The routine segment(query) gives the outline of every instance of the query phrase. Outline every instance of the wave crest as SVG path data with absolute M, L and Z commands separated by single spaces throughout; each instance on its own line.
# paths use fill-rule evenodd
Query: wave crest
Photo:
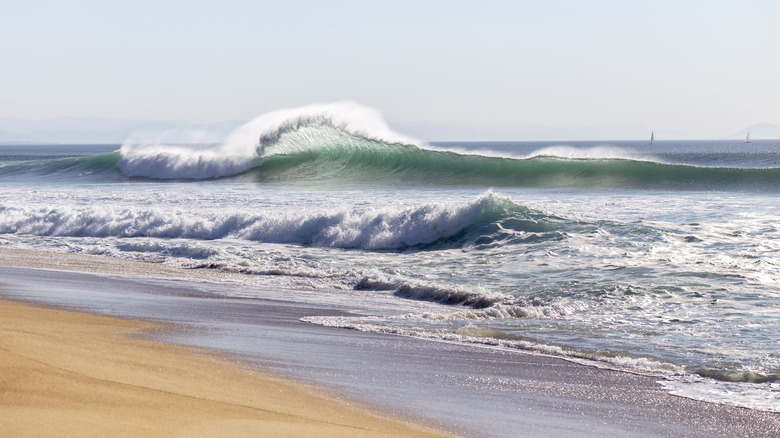
M 117 166 L 123 174 L 132 177 L 145 177 L 159 179 L 202 179 L 223 177 L 239 174 L 259 165 L 270 155 L 269 150 L 286 134 L 306 128 L 328 127 L 356 137 L 395 144 L 419 144 L 416 140 L 394 132 L 378 111 L 352 102 L 341 102 L 332 104 L 316 104 L 299 108 L 278 110 L 261 115 L 233 131 L 224 141 L 218 143 L 198 142 L 194 144 L 180 144 L 185 141 L 189 143 L 195 138 L 207 138 L 206 134 L 180 133 L 176 135 L 164 134 L 152 139 L 145 139 L 141 136 L 130 137 L 120 148 L 120 157 Z M 301 148 L 316 146 L 318 138 L 314 138 L 308 143 L 289 143 L 282 147 L 275 148 L 273 155 L 300 152 Z M 180 140 L 182 134 L 187 138 Z

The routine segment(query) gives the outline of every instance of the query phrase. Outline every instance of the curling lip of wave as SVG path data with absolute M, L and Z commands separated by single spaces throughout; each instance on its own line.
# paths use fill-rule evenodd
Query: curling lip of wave
M 206 146 L 176 146 L 157 141 L 141 144 L 135 143 L 131 140 L 122 145 L 117 166 L 125 175 L 132 177 L 146 177 L 162 179 L 196 179 L 215 178 L 239 174 L 259 165 L 266 154 L 266 148 L 278 142 L 283 135 L 307 127 L 330 127 L 356 137 L 383 142 L 403 144 L 420 144 L 415 140 L 401 135 L 391 130 L 379 112 L 352 102 L 341 102 L 332 104 L 317 104 L 295 109 L 279 110 L 264 114 L 238 128 L 221 144 Z

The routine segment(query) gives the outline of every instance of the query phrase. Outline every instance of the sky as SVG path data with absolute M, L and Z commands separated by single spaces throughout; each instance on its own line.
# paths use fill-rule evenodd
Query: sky
M 65 116 L 184 121 L 200 123 L 250 119 L 268 111 L 314 103 L 350 100 L 378 109 L 391 123 L 502 129 L 520 125 L 606 127 L 637 124 L 657 131 L 682 131 L 706 137 L 726 135 L 758 122 L 780 124 L 780 7 L 777 0 L 741 1 L 607 1 L 603 0 L 489 1 L 212 1 L 0 1 L 0 115 L 37 119 Z

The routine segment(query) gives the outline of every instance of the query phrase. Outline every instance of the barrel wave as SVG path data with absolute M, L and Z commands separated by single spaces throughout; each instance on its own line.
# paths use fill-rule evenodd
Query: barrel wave
M 393 132 L 378 112 L 352 103 L 339 103 L 272 112 L 261 116 L 238 129 L 220 144 L 200 145 L 182 145 L 158 143 L 123 144 L 116 167 L 126 176 L 170 180 L 191 180 L 225 178 L 249 179 L 259 182 L 330 182 L 335 183 L 378 182 L 431 185 L 466 185 L 492 187 L 576 187 L 693 190 L 744 190 L 777 191 L 780 187 L 780 168 L 707 167 L 643 158 L 632 158 L 626 154 L 598 154 L 573 157 L 544 150 L 524 156 L 504 156 L 493 154 L 466 153 L 440 149 Z

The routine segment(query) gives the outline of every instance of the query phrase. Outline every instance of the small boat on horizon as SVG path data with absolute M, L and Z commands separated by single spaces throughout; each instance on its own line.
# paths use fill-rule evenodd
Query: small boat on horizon
M 654 144 L 654 133 L 655 132 L 651 131 L 651 135 L 649 144 L 651 145 Z
M 750 134 L 748 131 L 746 138 L 745 137 L 744 143 L 750 143 Z

